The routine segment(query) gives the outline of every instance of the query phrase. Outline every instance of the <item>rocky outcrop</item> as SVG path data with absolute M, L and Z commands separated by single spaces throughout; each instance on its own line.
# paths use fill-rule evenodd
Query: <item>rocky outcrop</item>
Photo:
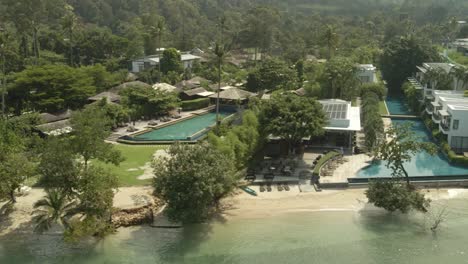
M 112 215 L 112 223 L 116 228 L 121 227 L 125 227 L 146 224 L 153 224 L 153 218 L 154 212 L 160 211 L 159 210 L 163 205 L 161 201 L 156 201 L 149 205 L 142 206 L 133 208 L 123 209 L 119 209 L 115 211 Z

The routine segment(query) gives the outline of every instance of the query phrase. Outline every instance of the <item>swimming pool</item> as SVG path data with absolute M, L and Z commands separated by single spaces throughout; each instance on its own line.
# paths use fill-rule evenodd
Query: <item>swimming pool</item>
M 410 176 L 440 176 L 463 175 L 468 175 L 468 168 L 450 164 L 446 157 L 441 153 L 432 156 L 424 152 L 422 152 L 415 155 L 412 160 L 404 165 L 405 168 Z M 387 177 L 391 177 L 391 170 L 385 166 L 385 162 L 378 162 L 367 167 L 359 171 L 357 175 L 358 178 Z M 412 125 L 412 129 L 420 140 L 425 141 L 431 141 L 431 137 L 422 120 L 392 119 L 392 124 L 402 124 L 409 121 Z
M 216 121 L 216 112 L 208 112 L 208 113 L 183 120 L 173 124 L 160 128 L 149 131 L 145 133 L 139 134 L 129 138 L 126 140 L 137 141 L 177 141 L 188 140 L 192 141 L 198 139 L 207 133 L 209 127 L 215 125 Z M 220 117 L 223 118 L 233 114 L 233 112 L 225 111 L 220 111 Z
M 412 113 L 404 103 L 402 99 L 402 95 L 400 96 L 395 95 L 387 97 L 385 101 L 390 115 L 411 115 Z

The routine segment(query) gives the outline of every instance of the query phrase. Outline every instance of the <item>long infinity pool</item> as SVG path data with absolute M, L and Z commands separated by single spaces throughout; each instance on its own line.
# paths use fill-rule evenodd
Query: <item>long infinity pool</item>
M 424 152 L 422 152 L 415 155 L 411 161 L 405 164 L 405 168 L 410 176 L 439 176 L 462 175 L 468 175 L 468 167 L 457 166 L 450 164 L 446 157 L 441 153 L 432 156 Z M 359 171 L 357 175 L 358 178 L 385 177 L 390 177 L 392 172 L 389 168 L 386 167 L 384 162 L 377 162 Z M 431 141 L 431 135 L 430 135 L 422 120 L 404 119 L 400 119 L 392 118 L 392 124 L 402 124 L 409 121 L 412 125 L 412 129 L 418 138 L 423 141 Z M 403 102 L 401 98 L 397 96 L 390 97 L 387 97 L 386 102 L 390 114 L 397 115 L 407 115 L 412 114 Z
M 411 112 L 406 106 L 403 102 L 401 96 L 394 95 L 392 96 L 387 97 L 385 101 L 390 114 L 393 115 L 408 115 L 412 114 Z
M 216 112 L 210 112 L 205 114 L 191 118 L 192 119 L 183 120 L 174 124 L 161 128 L 150 131 L 133 137 L 132 139 L 136 141 L 167 141 L 186 140 L 190 137 L 199 132 L 215 124 L 216 120 Z M 223 118 L 233 113 L 226 111 L 220 111 L 220 117 Z
M 432 156 L 424 152 L 422 152 L 415 155 L 412 160 L 404 165 L 410 177 L 411 176 L 433 176 L 464 175 L 468 175 L 468 168 L 466 167 L 457 166 L 450 164 L 446 158 L 442 153 Z M 387 177 L 391 176 L 391 170 L 386 167 L 384 162 L 378 162 L 363 169 L 358 172 L 357 177 L 363 178 L 378 177 Z M 418 138 L 423 141 L 431 141 L 431 138 L 423 122 L 418 120 L 392 119 L 392 124 L 401 124 L 409 121 L 412 125 L 412 128 Z

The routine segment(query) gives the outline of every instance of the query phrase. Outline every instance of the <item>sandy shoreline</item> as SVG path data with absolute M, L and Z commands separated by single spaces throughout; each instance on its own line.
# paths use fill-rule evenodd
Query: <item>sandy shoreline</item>
M 238 191 L 235 195 L 227 198 L 222 201 L 223 209 L 221 216 L 225 221 L 242 219 L 271 217 L 288 213 L 306 212 L 352 211 L 357 212 L 361 210 L 381 210 L 367 203 L 367 199 L 365 196 L 365 189 L 325 190 L 321 192 L 300 193 L 296 186 L 292 186 L 291 191 L 287 192 L 278 192 L 278 191 L 259 193 L 259 196 L 252 196 L 242 191 Z M 22 232 L 26 233 L 32 231 L 31 218 L 31 213 L 35 202 L 43 197 L 45 191 L 40 188 L 33 188 L 29 194 L 18 198 L 13 212 L 7 216 L 2 215 L 0 221 L 0 236 L 13 232 Z M 145 205 L 151 200 L 152 187 L 128 187 L 119 189 L 114 198 L 114 207 L 121 208 L 130 208 Z M 439 200 L 457 198 L 464 198 L 468 199 L 468 189 L 432 189 L 430 190 L 422 190 L 430 200 Z

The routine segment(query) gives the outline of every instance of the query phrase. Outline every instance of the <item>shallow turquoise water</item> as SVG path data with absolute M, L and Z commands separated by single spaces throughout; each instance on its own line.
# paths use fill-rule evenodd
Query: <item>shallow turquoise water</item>
M 138 141 L 164 141 L 181 140 L 185 140 L 190 137 L 194 134 L 216 123 L 216 113 L 210 111 L 209 113 L 186 120 L 158 129 L 153 130 L 149 132 L 139 135 L 135 136 L 134 139 Z M 226 112 L 220 112 L 220 117 L 222 118 L 232 113 Z
M 402 96 L 399 97 L 395 95 L 391 97 L 387 97 L 385 101 L 388 109 L 391 115 L 410 115 L 412 114 L 403 102 Z
M 468 167 L 464 167 L 451 165 L 442 153 L 432 156 L 425 152 L 421 152 L 413 156 L 412 161 L 404 164 L 405 168 L 410 176 L 431 176 L 438 175 L 442 176 L 451 175 L 468 175 Z M 357 177 L 365 178 L 372 177 L 390 177 L 392 171 L 386 167 L 384 163 L 380 162 L 363 169 L 358 172 Z M 412 125 L 413 130 L 418 138 L 423 141 L 431 141 L 430 136 L 423 122 L 419 120 L 412 120 L 392 119 L 392 124 L 402 124 L 409 121 Z
M 0 263 L 69 263 L 86 264 L 119 263 L 185 263 L 202 264 L 253 263 L 257 264 L 334 263 L 359 264 L 422 263 L 426 264 L 453 263 L 466 263 L 468 252 L 468 211 L 468 200 L 450 200 L 447 219 L 436 235 L 429 231 L 429 219 L 418 214 L 406 216 L 395 214 L 391 215 L 381 211 L 343 212 L 312 212 L 290 213 L 280 216 L 255 219 L 242 219 L 216 223 L 190 226 L 183 229 L 157 229 L 148 227 L 123 229 L 100 242 L 79 247 L 67 245 L 60 241 L 60 236 L 34 236 L 15 237 L 0 239 Z

